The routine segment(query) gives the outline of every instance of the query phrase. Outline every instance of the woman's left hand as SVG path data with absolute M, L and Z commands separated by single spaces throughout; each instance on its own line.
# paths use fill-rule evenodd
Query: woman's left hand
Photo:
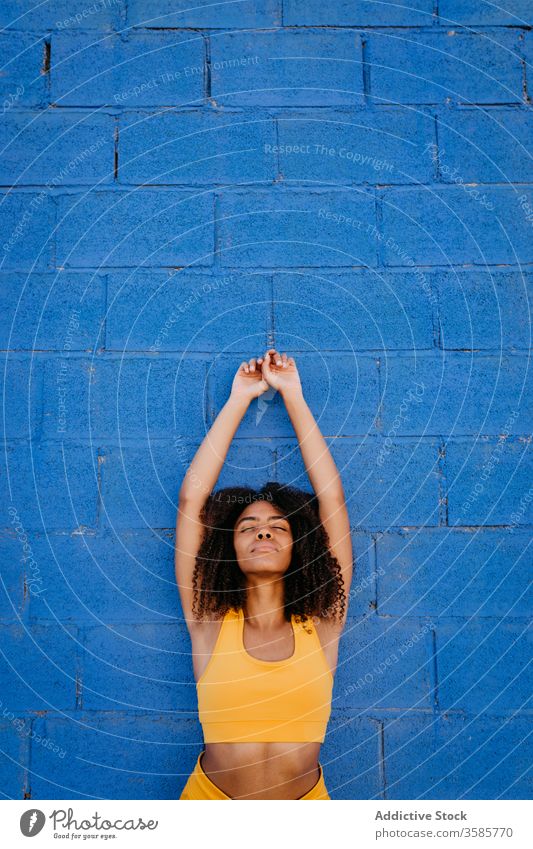
M 286 353 L 280 354 L 274 349 L 269 349 L 265 354 L 262 365 L 262 371 L 264 379 L 270 386 L 277 390 L 283 395 L 286 393 L 302 393 L 302 387 L 297 367 L 294 358 L 288 357 Z

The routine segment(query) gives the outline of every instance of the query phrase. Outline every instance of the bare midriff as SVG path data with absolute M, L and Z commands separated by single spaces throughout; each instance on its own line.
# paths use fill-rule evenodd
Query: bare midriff
M 317 742 L 303 742 L 289 743 L 283 742 L 255 743 L 215 743 L 205 744 L 205 750 L 201 760 L 202 768 L 212 782 L 233 799 L 295 800 L 304 795 L 316 785 L 320 776 L 318 763 L 321 744 Z

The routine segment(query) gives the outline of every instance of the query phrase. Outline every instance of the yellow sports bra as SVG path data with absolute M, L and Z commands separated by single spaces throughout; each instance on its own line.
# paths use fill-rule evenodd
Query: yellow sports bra
M 203 673 L 197 683 L 199 718 L 203 728 L 205 743 L 228 742 L 323 742 L 331 710 L 333 676 L 312 620 L 308 619 L 305 623 L 297 621 L 295 615 L 291 617 L 295 649 L 291 657 L 278 661 L 266 661 L 251 656 L 244 648 L 244 614 L 242 608 L 237 611 L 231 609 L 225 614 L 213 652 Z

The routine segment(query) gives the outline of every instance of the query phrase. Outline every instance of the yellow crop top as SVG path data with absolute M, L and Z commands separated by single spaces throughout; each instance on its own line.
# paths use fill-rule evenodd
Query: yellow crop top
M 228 742 L 323 742 L 331 710 L 333 676 L 312 620 L 298 622 L 293 614 L 291 621 L 293 629 L 295 650 L 291 657 L 278 661 L 268 661 L 255 658 L 245 650 L 243 638 L 244 630 L 244 611 L 230 609 L 224 617 L 214 650 L 202 675 L 197 683 L 199 718 L 203 728 L 205 743 Z

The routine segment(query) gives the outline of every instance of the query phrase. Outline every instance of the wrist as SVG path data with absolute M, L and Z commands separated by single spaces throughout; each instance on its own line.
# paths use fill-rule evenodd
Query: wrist
M 286 405 L 296 405 L 300 404 L 305 403 L 302 387 L 292 387 L 290 388 L 285 388 L 284 390 L 280 390 L 283 400 Z
M 229 397 L 226 403 L 228 407 L 235 410 L 240 411 L 244 414 L 250 405 L 252 399 L 244 395 L 230 393 Z

